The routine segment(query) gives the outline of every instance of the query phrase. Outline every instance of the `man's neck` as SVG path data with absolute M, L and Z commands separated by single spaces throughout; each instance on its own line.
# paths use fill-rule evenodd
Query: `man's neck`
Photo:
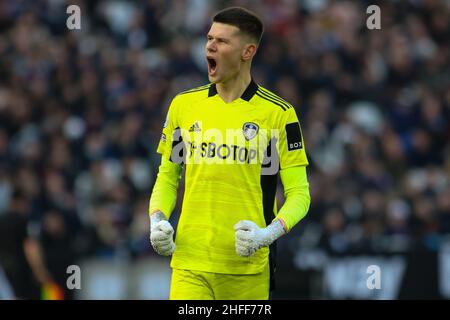
M 226 104 L 240 98 L 250 83 L 251 81 L 251 77 L 250 73 L 243 73 L 234 78 L 222 83 L 217 83 L 216 88 L 219 95 Z

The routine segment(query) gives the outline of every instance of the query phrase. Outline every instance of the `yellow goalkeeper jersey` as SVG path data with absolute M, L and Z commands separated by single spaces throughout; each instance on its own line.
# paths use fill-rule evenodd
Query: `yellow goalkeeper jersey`
M 269 262 L 269 248 L 262 248 L 249 258 L 236 255 L 234 225 L 241 220 L 251 220 L 261 227 L 270 224 L 277 214 L 276 210 L 275 196 L 279 169 L 295 166 L 304 166 L 308 165 L 300 124 L 293 106 L 273 93 L 258 85 L 252 80 L 240 98 L 226 104 L 217 93 L 215 84 L 210 84 L 180 93 L 171 102 L 157 151 L 172 161 L 185 166 L 185 192 L 175 240 L 176 248 L 171 261 L 172 268 L 231 274 L 252 274 L 262 272 Z

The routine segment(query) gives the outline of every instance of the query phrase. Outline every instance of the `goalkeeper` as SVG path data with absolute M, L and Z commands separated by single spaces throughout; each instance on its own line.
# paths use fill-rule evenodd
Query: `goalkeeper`
M 243 8 L 234 7 L 223 10 L 215 15 L 207 37 L 205 52 L 210 84 L 180 93 L 171 102 L 157 151 L 161 156 L 161 163 L 149 204 L 151 244 L 157 253 L 165 256 L 172 255 L 171 263 L 172 273 L 170 299 L 269 299 L 274 288 L 273 280 L 275 268 L 275 244 L 277 239 L 287 233 L 306 215 L 310 203 L 309 186 L 306 173 L 307 160 L 300 124 L 293 105 L 253 81 L 251 74 L 251 64 L 258 47 L 263 31 L 263 24 L 253 13 Z M 175 241 L 173 228 L 168 220 L 175 206 L 179 181 L 185 167 L 185 193 Z M 275 196 L 279 176 L 284 188 L 285 202 L 278 213 Z

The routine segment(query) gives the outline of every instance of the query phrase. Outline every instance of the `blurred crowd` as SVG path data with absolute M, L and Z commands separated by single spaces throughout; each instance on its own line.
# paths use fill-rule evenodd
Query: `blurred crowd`
M 450 5 L 444 0 L 375 1 L 291 0 L 237 1 L 180 0 L 112 1 L 70 1 L 81 7 L 81 30 L 69 30 L 66 26 L 68 2 L 55 0 L 43 1 L 0 1 L 0 226 L 9 214 L 20 216 L 26 229 L 24 238 L 39 239 L 44 264 L 54 279 L 64 279 L 65 266 L 78 259 L 91 256 L 130 259 L 153 255 L 148 239 L 148 201 L 160 161 L 156 149 L 169 103 L 177 92 L 208 83 L 203 50 L 212 15 L 223 7 L 238 5 L 254 10 L 265 22 L 265 33 L 253 66 L 253 78 L 294 105 L 301 123 L 310 164 L 308 171 L 312 201 L 309 214 L 288 236 L 294 247 L 320 247 L 331 253 L 408 251 L 418 243 L 432 249 L 438 248 L 440 237 L 450 233 Z M 381 31 L 366 28 L 366 7 L 376 3 L 381 9 Z M 179 215 L 181 196 L 172 220 Z M 278 202 L 282 204 L 282 186 Z

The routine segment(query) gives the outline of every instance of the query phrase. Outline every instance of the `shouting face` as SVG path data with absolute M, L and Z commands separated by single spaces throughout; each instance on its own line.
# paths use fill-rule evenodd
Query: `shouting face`
M 237 27 L 226 24 L 214 22 L 209 31 L 207 37 L 207 42 L 205 48 L 205 53 L 208 65 L 208 77 L 210 82 L 217 83 L 222 83 L 237 76 L 241 70 L 244 62 L 252 58 L 252 48 L 248 49 L 250 45 L 246 43 L 245 38 Z

